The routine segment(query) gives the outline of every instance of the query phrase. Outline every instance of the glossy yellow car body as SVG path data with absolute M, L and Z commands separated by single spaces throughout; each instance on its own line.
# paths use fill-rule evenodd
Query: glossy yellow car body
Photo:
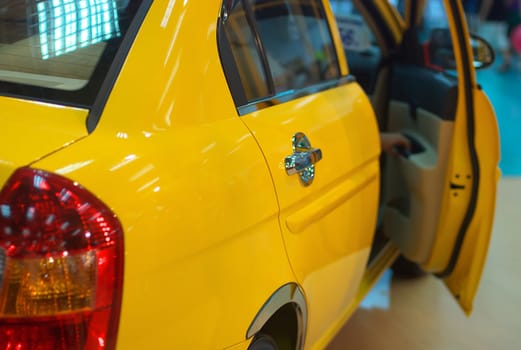
M 94 129 L 89 133 L 85 127 L 89 109 L 64 107 L 12 97 L 0 97 L 3 127 L 0 157 L 0 183 L 4 184 L 16 168 L 27 165 L 63 176 L 81 184 L 109 207 L 118 216 L 124 230 L 125 256 L 123 295 L 117 349 L 247 349 L 255 335 L 278 316 L 276 332 L 288 332 L 296 347 L 323 349 L 355 309 L 381 273 L 390 266 L 401 252 L 391 240 L 367 266 L 377 215 L 380 183 L 378 127 L 370 101 L 358 84 L 350 83 L 239 116 L 229 91 L 216 40 L 222 0 L 203 1 L 156 1 L 152 2 Z M 478 187 L 479 197 L 453 273 L 445 279 L 468 313 L 481 275 L 492 223 L 499 152 L 493 111 L 483 93 L 476 87 L 473 69 L 468 84 L 459 83 L 461 97 L 471 90 L 476 114 L 474 143 L 479 156 L 481 175 Z M 421 263 L 424 269 L 437 273 L 444 270 L 451 258 L 454 242 L 471 198 L 470 191 L 463 191 L 455 204 L 452 192 L 444 193 L 438 233 L 430 259 Z M 283 166 L 284 158 L 292 153 L 291 138 L 297 132 L 305 132 L 313 146 L 320 148 L 324 157 L 316 166 L 316 176 L 311 186 L 304 187 L 295 176 L 287 176 Z M 447 183 L 455 173 L 473 174 L 468 148 L 467 107 L 463 98 L 458 105 Z M 406 23 L 387 2 L 375 2 L 397 41 L 401 40 Z M 349 73 L 329 3 L 324 3 L 343 77 Z M 471 67 L 468 45 L 453 32 L 453 41 L 462 43 L 466 56 L 458 49 L 454 50 L 461 70 Z M 462 21 L 460 5 L 448 13 L 452 22 Z M 277 314 L 276 304 L 284 311 Z M 289 303 L 292 311 L 282 308 Z

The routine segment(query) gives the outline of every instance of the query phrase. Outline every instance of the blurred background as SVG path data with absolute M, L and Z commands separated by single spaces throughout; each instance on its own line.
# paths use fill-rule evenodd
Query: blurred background
M 467 318 L 447 291 L 441 281 L 429 275 L 414 279 L 401 279 L 394 277 L 390 270 L 383 276 L 361 306 L 336 337 L 327 350 L 354 349 L 360 350 L 387 349 L 440 350 L 451 349 L 465 350 L 470 349 L 487 349 L 508 350 L 521 349 L 521 302 L 518 297 L 521 293 L 521 260 L 519 252 L 521 248 L 521 149 L 519 140 L 521 136 L 521 5 L 519 0 L 463 0 L 470 31 L 486 39 L 495 48 L 496 58 L 494 65 L 477 73 L 478 82 L 489 97 L 495 109 L 501 136 L 501 166 L 502 176 L 499 184 L 494 229 L 487 262 L 479 291 L 474 304 L 474 312 Z M 443 8 L 434 6 L 430 10 L 431 18 L 443 17 Z M 400 1 L 390 1 L 400 8 Z

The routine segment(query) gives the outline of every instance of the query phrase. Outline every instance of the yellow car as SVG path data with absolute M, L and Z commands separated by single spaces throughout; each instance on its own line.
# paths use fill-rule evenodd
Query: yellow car
M 470 314 L 486 256 L 493 218 L 499 157 L 498 131 L 492 107 L 476 82 L 474 68 L 492 63 L 491 49 L 480 38 L 469 38 L 460 1 L 194 0 L 8 0 L 0 4 L 0 349 L 322 349 L 333 338 L 378 278 L 401 254 L 421 269 L 442 278 L 465 312 Z M 394 150 L 395 155 L 381 157 L 380 132 L 400 132 L 410 140 L 411 148 Z

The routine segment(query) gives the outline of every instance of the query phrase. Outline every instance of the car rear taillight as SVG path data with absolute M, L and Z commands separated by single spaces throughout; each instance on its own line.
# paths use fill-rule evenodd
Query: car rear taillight
M 121 225 L 109 208 L 93 195 L 76 183 L 58 175 L 29 168 L 21 168 L 14 173 L 0 192 L 0 350 L 47 349 L 51 350 L 90 349 L 114 349 L 121 305 L 123 274 L 123 237 Z

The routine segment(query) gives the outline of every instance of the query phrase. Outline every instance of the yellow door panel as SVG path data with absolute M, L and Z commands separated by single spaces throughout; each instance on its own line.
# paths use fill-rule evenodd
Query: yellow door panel
M 453 263 L 455 264 L 453 272 L 445 279 L 445 283 L 461 305 L 464 311 L 469 315 L 472 310 L 472 303 L 478 287 L 485 262 L 490 240 L 495 210 L 496 189 L 500 174 L 498 166 L 500 155 L 498 136 L 499 132 L 493 108 L 486 95 L 479 89 L 474 89 L 474 110 L 478 111 L 475 115 L 475 138 L 476 150 L 479 156 L 480 178 L 479 176 L 478 196 L 474 215 L 462 242 L 457 244 L 462 244 L 459 256 Z M 451 250 L 441 247 L 445 242 L 440 241 L 440 248 L 433 257 L 439 261 L 451 261 L 447 254 Z M 447 247 L 452 247 L 449 242 Z
M 241 118 L 255 136 L 263 151 L 271 172 L 277 193 L 281 213 L 280 222 L 290 262 L 298 280 L 306 294 L 309 316 L 306 344 L 311 347 L 339 317 L 353 299 L 363 272 L 371 246 L 376 215 L 379 186 L 379 142 L 375 118 L 368 100 L 358 84 L 353 83 L 268 108 Z M 285 172 L 284 159 L 292 154 L 292 136 L 298 132 L 304 133 L 313 147 L 321 150 L 322 157 L 315 165 L 314 180 L 309 186 L 303 185 L 297 174 L 289 175 Z

